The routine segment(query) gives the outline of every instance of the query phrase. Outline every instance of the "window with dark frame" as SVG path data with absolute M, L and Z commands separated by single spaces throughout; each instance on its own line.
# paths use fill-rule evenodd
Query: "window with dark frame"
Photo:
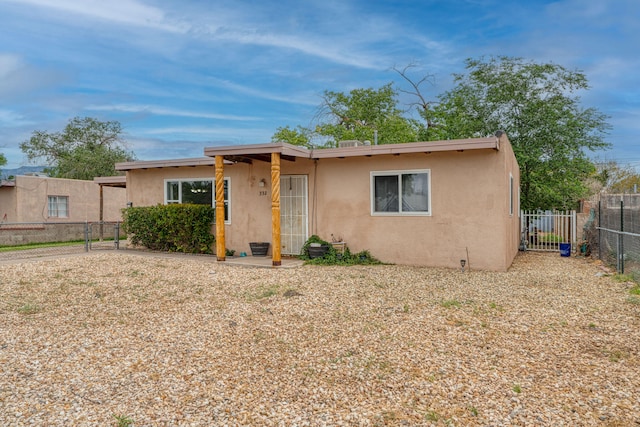
M 413 170 L 409 171 L 387 171 L 371 172 L 372 198 L 371 215 L 431 215 L 430 198 L 430 170 Z

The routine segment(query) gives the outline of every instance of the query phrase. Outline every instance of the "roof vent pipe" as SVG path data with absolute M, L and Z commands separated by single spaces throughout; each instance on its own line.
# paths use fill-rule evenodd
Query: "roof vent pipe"
M 374 145 L 378 145 L 378 131 L 376 130 L 374 130 Z

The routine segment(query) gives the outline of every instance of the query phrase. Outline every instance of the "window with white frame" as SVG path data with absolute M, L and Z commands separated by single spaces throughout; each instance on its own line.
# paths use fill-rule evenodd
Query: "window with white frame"
M 182 203 L 210 205 L 215 208 L 215 181 L 212 179 L 170 179 L 165 181 L 165 204 L 178 204 Z M 224 178 L 224 207 L 225 223 L 230 223 L 230 194 L 229 190 L 230 186 L 230 178 Z
M 55 218 L 68 218 L 68 196 L 48 196 L 48 217 Z
M 430 186 L 430 170 L 387 171 L 371 171 L 371 215 L 431 215 Z

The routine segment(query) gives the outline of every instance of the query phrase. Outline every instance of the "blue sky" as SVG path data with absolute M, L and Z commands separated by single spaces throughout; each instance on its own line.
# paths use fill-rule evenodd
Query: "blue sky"
M 0 0 L 0 150 L 8 159 L 7 169 L 27 164 L 19 145 L 35 130 L 60 131 L 72 116 L 89 116 L 122 123 L 127 142 L 140 160 L 150 160 L 202 156 L 206 146 L 268 142 L 278 126 L 308 126 L 316 113 L 324 90 L 346 92 L 356 88 L 377 88 L 389 82 L 403 83 L 391 69 L 413 63 L 412 78 L 433 74 L 435 83 L 422 89 L 431 100 L 452 86 L 452 73 L 464 72 L 464 59 L 495 55 L 519 56 L 538 62 L 553 62 L 585 73 L 592 88 L 581 94 L 583 107 L 594 107 L 608 115 L 613 128 L 607 138 L 614 148 L 595 154 L 599 160 L 612 160 L 640 168 L 640 0 L 451 0 L 447 1 L 371 0 L 275 1 L 241 0 Z

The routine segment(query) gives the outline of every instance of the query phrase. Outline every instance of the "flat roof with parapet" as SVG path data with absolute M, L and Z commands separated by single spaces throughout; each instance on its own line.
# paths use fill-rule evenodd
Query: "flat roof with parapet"
M 284 142 L 218 147 L 209 147 L 204 150 L 205 156 L 214 157 L 220 155 L 226 160 L 233 162 L 270 161 L 270 153 L 281 153 L 281 158 L 285 160 L 294 160 L 298 158 L 320 159 L 327 158 L 362 157 L 368 157 L 378 155 L 391 155 L 415 153 L 425 153 L 451 151 L 459 151 L 483 149 L 500 150 L 500 141 L 499 136 L 490 136 L 492 137 L 438 141 L 430 141 L 395 144 L 371 145 L 361 145 L 350 147 L 309 149 L 304 147 L 296 146 Z
M 503 132 L 499 132 L 494 136 L 479 138 L 417 142 L 394 144 L 370 145 L 361 145 L 350 147 L 311 149 L 283 142 L 213 147 L 207 147 L 203 150 L 206 157 L 201 158 L 143 161 L 116 163 L 116 170 L 124 171 L 138 169 L 177 167 L 215 166 L 215 156 L 223 156 L 226 163 L 262 161 L 269 162 L 271 158 L 271 153 L 280 153 L 282 159 L 293 161 L 297 158 L 318 159 L 328 158 L 367 157 L 379 155 L 394 155 L 416 153 L 424 153 L 489 149 L 500 150 L 500 137 L 506 136 Z

